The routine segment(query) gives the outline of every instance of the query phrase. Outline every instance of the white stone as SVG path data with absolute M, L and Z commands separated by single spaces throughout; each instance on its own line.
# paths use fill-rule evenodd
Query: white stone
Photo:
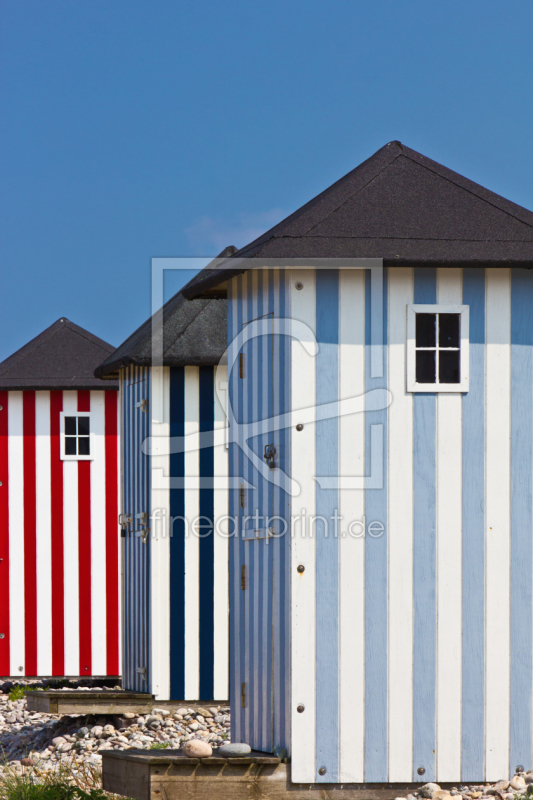
M 514 775 L 510 782 L 510 787 L 515 790 L 518 790 L 526 786 L 526 782 L 524 778 L 520 775 Z
M 204 758 L 212 755 L 212 748 L 208 743 L 198 740 L 190 740 L 183 746 L 183 752 L 186 756 L 191 757 Z

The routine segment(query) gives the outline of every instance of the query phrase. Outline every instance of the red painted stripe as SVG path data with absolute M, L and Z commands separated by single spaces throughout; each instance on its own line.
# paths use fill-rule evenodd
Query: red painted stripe
M 9 623 L 9 490 L 8 439 L 8 392 L 0 391 L 0 479 L 1 483 L 0 490 L 0 632 L 3 636 L 0 640 L 0 675 L 10 675 Z
M 118 454 L 117 391 L 105 391 L 105 447 L 106 469 L 106 612 L 107 619 L 106 624 L 107 675 L 120 675 L 119 654 L 119 543 L 118 516 Z
M 78 461 L 78 499 L 79 573 L 79 648 L 80 662 L 79 671 L 82 676 L 92 674 L 92 627 L 91 590 L 91 461 Z M 78 411 L 90 411 L 90 390 L 78 391 Z
M 50 434 L 51 456 L 51 516 L 52 582 L 52 675 L 61 676 L 65 675 L 64 664 L 64 557 L 63 462 L 60 456 L 60 413 L 63 407 L 63 391 L 50 391 Z
M 36 450 L 35 427 L 35 391 L 23 391 L 23 475 L 24 485 L 23 489 L 24 515 L 24 587 L 25 609 L 25 676 L 37 676 L 37 584 L 36 561 Z

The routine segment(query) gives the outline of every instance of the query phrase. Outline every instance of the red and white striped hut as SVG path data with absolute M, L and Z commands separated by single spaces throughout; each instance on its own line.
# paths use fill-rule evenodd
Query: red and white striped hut
M 115 348 L 63 317 L 0 364 L 0 676 L 116 676 L 120 674 L 119 595 L 118 461 L 119 457 L 118 384 L 95 379 L 94 370 Z

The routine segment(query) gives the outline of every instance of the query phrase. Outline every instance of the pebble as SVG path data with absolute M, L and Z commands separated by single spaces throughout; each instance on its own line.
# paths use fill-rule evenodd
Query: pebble
M 514 775 L 510 782 L 510 787 L 515 790 L 518 790 L 526 786 L 526 781 L 522 776 L 517 774 L 518 775 Z
M 232 757 L 245 756 L 251 752 L 251 748 L 248 744 L 242 743 L 234 743 L 220 746 L 217 751 L 217 755 L 224 757 Z
M 183 745 L 183 752 L 185 756 L 200 758 L 212 756 L 212 747 L 206 742 L 200 740 L 192 739 Z

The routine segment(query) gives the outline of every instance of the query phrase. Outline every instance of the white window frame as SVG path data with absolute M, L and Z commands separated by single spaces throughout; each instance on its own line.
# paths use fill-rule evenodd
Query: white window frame
M 419 392 L 432 393 L 468 393 L 469 369 L 469 306 L 464 305 L 428 304 L 414 304 L 407 306 L 407 391 L 415 393 Z M 416 313 L 446 314 L 444 313 L 460 314 L 460 383 L 438 383 L 438 370 L 436 375 L 437 383 L 417 383 L 416 378 Z
M 90 424 L 89 443 L 90 455 L 65 455 L 65 417 L 91 417 L 91 413 L 82 411 L 66 412 L 60 411 L 60 459 L 63 461 L 90 461 L 94 460 L 94 451 L 95 445 L 93 427 L 91 423 Z

